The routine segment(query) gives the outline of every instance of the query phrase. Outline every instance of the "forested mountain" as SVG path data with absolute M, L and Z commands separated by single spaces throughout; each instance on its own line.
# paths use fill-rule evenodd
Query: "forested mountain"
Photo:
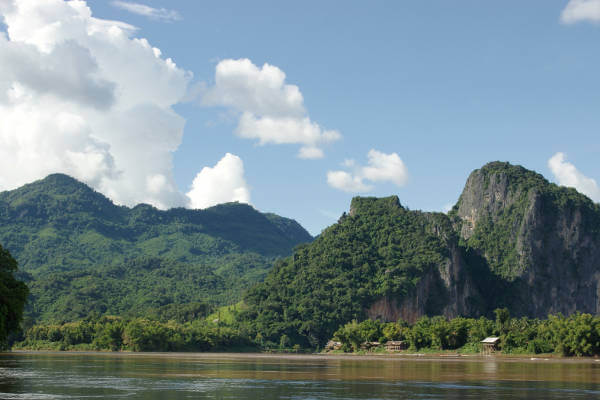
M 202 210 L 192 210 L 180 208 L 163 211 L 144 204 L 131 208 L 114 205 L 109 199 L 80 182 L 64 174 L 55 174 L 15 190 L 0 193 L 0 243 L 11 252 L 20 265 L 21 275 L 32 289 L 28 309 L 30 317 L 48 319 L 74 319 L 84 317 L 91 311 L 112 313 L 137 312 L 174 303 L 178 304 L 205 301 L 215 304 L 225 304 L 238 301 L 244 289 L 263 279 L 277 257 L 288 256 L 297 244 L 311 241 L 312 237 L 295 221 L 272 214 L 262 214 L 247 204 L 229 203 Z
M 493 162 L 472 173 L 457 204 L 448 214 L 411 211 L 401 205 L 397 197 L 353 199 L 349 213 L 343 215 L 337 223 L 327 229 L 312 243 L 299 247 L 291 257 L 279 261 L 263 282 L 250 290 L 245 298 L 248 308 L 243 318 L 267 339 L 276 343 L 284 337 L 305 345 L 322 345 L 339 326 L 353 319 L 371 318 L 392 321 L 400 319 L 413 322 L 422 315 L 468 316 L 491 315 L 495 308 L 507 307 L 513 315 L 540 317 L 559 312 L 567 314 L 579 311 L 597 314 L 600 310 L 600 206 L 575 190 L 551 184 L 539 174 L 507 163 Z

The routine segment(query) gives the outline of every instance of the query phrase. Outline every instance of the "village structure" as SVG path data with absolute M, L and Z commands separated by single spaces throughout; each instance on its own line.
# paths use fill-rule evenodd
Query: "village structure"
M 498 337 L 488 337 L 486 338 L 480 342 L 482 345 L 482 354 L 485 355 L 491 355 L 497 351 L 498 350 L 497 345 L 499 342 L 500 338 Z
M 375 349 L 383 346 L 387 352 L 393 352 L 405 350 L 408 348 L 408 342 L 404 341 L 388 341 L 383 344 L 379 342 L 370 342 L 366 341 L 368 342 L 364 342 L 360 345 L 361 350 L 372 351 Z M 342 342 L 330 340 L 325 346 L 325 350 L 328 351 L 341 350 L 342 346 Z

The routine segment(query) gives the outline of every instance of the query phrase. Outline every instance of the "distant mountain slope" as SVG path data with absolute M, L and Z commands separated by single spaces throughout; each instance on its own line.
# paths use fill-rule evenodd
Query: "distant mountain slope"
M 28 316 L 39 320 L 72 321 L 87 317 L 93 313 L 126 316 L 146 316 L 157 313 L 162 309 L 169 306 L 173 311 L 194 303 L 214 304 L 223 298 L 227 288 L 223 278 L 213 272 L 210 267 L 203 265 L 191 265 L 158 258 L 142 258 L 111 266 L 101 266 L 93 269 L 56 272 L 44 274 L 27 282 L 31 291 Z
M 210 301 L 221 303 L 237 300 L 245 288 L 262 279 L 275 258 L 289 255 L 296 244 L 312 241 L 312 237 L 295 221 L 272 214 L 262 214 L 247 204 L 233 203 L 223 204 L 203 210 L 175 209 L 163 211 L 144 204 L 131 208 L 114 205 L 109 199 L 80 182 L 64 174 L 55 174 L 15 190 L 0 193 L 0 243 L 12 253 L 19 263 L 20 270 L 28 273 L 33 298 L 56 299 L 60 290 L 54 293 L 45 293 L 51 286 L 38 285 L 36 282 L 60 277 L 55 273 L 75 274 L 80 280 L 86 273 L 74 271 L 96 271 L 96 280 L 111 268 L 132 265 L 130 261 L 142 258 L 158 258 L 188 268 L 192 274 L 197 270 L 208 271 L 221 281 L 221 289 L 206 292 L 199 288 L 206 298 L 210 292 Z M 47 315 L 47 310 L 38 310 L 37 315 Z
M 295 221 L 269 214 L 262 214 L 247 204 L 233 203 L 223 204 L 203 210 L 174 209 L 162 211 L 148 205 L 139 205 L 133 208 L 116 206 L 104 196 L 72 178 L 61 174 L 55 174 L 12 191 L 0 193 L 0 240 L 11 252 L 19 262 L 20 268 L 26 271 L 71 269 L 103 264 L 111 264 L 116 261 L 143 256 L 160 256 L 187 262 L 195 262 L 230 253 L 252 252 L 267 257 L 288 255 L 296 244 L 311 241 L 311 236 Z
M 397 198 L 354 198 L 348 215 L 343 216 L 310 244 L 299 247 L 292 256 L 278 262 L 263 282 L 248 292 L 245 298 L 248 308 L 245 317 L 266 339 L 277 343 L 283 335 L 305 345 L 322 345 L 340 325 L 354 319 L 370 318 L 394 321 L 400 318 L 412 322 L 422 315 L 470 316 L 491 315 L 495 308 L 508 307 L 513 315 L 544 317 L 549 313 L 600 312 L 600 206 L 576 191 L 550 183 L 539 174 L 507 163 L 492 162 L 472 173 L 457 204 L 449 214 L 412 211 L 401 206 Z

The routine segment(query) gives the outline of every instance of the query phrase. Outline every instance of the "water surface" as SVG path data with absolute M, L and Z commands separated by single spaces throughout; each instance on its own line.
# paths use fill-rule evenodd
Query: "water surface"
M 592 360 L 520 359 L 469 357 L 392 357 L 287 356 L 252 354 L 125 353 L 0 353 L 0 399 L 68 399 L 91 398 L 114 399 L 243 399 L 258 400 L 281 399 L 322 399 L 327 400 L 358 399 L 579 399 L 600 398 L 600 362 Z

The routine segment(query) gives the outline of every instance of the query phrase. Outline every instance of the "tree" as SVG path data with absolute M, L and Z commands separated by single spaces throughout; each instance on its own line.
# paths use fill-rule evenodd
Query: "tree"
M 9 252 L 0 246 L 0 347 L 4 349 L 7 345 L 8 334 L 18 331 L 22 319 L 24 306 L 29 292 L 27 286 L 19 280 L 15 279 L 14 274 L 17 270 L 17 261 L 11 256 Z

